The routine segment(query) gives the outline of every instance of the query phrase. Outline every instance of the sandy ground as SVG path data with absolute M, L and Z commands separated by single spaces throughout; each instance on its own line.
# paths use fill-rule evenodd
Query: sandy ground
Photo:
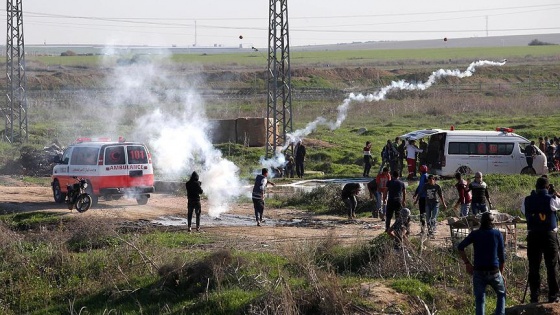
M 228 246 L 235 243 L 237 248 L 240 244 L 250 247 L 268 247 L 272 250 L 277 245 L 317 241 L 333 238 L 345 244 L 359 243 L 370 240 L 384 231 L 384 223 L 379 219 L 361 217 L 356 220 L 349 220 L 342 214 L 338 216 L 312 215 L 299 209 L 276 209 L 266 208 L 264 213 L 265 221 L 262 227 L 256 227 L 252 203 L 233 204 L 229 211 L 218 218 L 208 217 L 206 201 L 202 200 L 203 211 L 201 225 L 202 232 L 220 239 L 224 242 L 221 246 Z M 106 201 L 100 198 L 98 205 L 83 213 L 68 210 L 65 204 L 56 204 L 53 199 L 51 188 L 29 185 L 11 177 L 1 177 L 0 182 L 0 211 L 7 213 L 35 211 L 46 211 L 60 213 L 64 216 L 74 216 L 103 218 L 126 224 L 157 226 L 171 229 L 186 230 L 186 197 L 167 194 L 153 194 L 146 205 L 138 205 L 134 199 L 125 199 Z M 439 228 L 436 240 L 430 240 L 442 244 L 448 241 L 449 231 L 448 226 L 443 224 Z M 412 234 L 418 233 L 418 223 L 412 223 Z

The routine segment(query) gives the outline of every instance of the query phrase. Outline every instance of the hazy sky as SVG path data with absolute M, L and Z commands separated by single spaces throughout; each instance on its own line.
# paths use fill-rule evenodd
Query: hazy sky
M 23 5 L 25 44 L 113 44 L 177 46 L 211 46 L 236 47 L 241 44 L 245 46 L 268 47 L 268 28 L 269 0 L 161 0 L 157 1 L 135 0 L 24 0 Z M 560 2 L 556 0 L 510 0 L 506 1 L 470 0 L 465 1 L 421 0 L 390 1 L 350 0 L 339 1 L 329 0 L 288 0 L 290 40 L 291 46 L 388 40 L 405 40 L 496 36 L 522 34 L 560 33 Z M 6 10 L 2 9 L 1 31 L 6 35 Z

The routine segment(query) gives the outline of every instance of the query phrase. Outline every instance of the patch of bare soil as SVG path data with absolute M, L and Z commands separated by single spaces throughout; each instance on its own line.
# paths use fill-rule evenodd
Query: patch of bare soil
M 207 213 L 207 200 L 202 200 L 203 215 L 202 226 L 203 231 L 219 238 L 253 247 L 273 247 L 277 244 L 300 242 L 318 241 L 328 238 L 347 244 L 362 242 L 369 240 L 384 232 L 385 223 L 376 218 L 361 217 L 356 220 L 348 220 L 345 215 L 314 215 L 299 209 L 281 209 L 266 208 L 264 213 L 265 221 L 262 227 L 255 226 L 253 205 L 250 203 L 233 204 L 230 210 L 218 219 L 210 218 Z M 141 226 L 162 226 L 160 221 L 171 221 L 169 225 L 163 223 L 163 227 L 178 229 L 186 229 L 186 219 L 175 225 L 173 221 L 186 218 L 186 197 L 167 194 L 153 194 L 146 205 L 138 205 L 136 200 L 123 198 L 119 200 L 106 201 L 100 198 L 98 205 L 83 213 L 68 210 L 65 204 L 54 203 L 51 187 L 33 186 L 7 176 L 0 176 L 0 213 L 17 213 L 37 211 L 55 212 L 65 216 L 94 217 L 108 219 L 112 221 Z M 429 242 L 445 243 L 448 236 L 447 226 L 441 226 L 437 238 Z M 418 233 L 418 227 L 413 223 L 412 234 Z
M 534 303 L 527 305 L 521 305 L 513 307 L 506 309 L 506 315 L 541 315 L 556 314 L 560 314 L 560 303 Z
M 309 138 L 306 138 L 305 141 L 305 145 L 311 148 L 320 148 L 318 149 L 325 148 L 331 148 L 336 146 L 328 142 L 322 140 Z

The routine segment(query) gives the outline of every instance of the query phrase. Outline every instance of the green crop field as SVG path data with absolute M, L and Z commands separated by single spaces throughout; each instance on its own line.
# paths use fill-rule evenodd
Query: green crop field
M 560 54 L 560 45 L 546 45 L 544 46 L 500 47 L 441 48 L 435 49 L 402 49 L 398 50 L 388 49 L 356 50 L 303 51 L 295 51 L 290 54 L 292 64 L 301 66 L 305 65 L 324 64 L 336 65 L 384 63 L 389 62 L 393 63 L 416 62 L 420 60 L 429 61 L 469 60 L 490 59 L 533 59 L 545 56 L 556 56 L 557 59 Z M 267 67 L 267 52 L 236 53 L 223 54 L 219 53 L 211 54 L 207 53 L 201 54 L 192 53 L 188 54 L 172 54 L 169 60 L 165 58 L 166 62 L 182 64 L 198 64 L 218 67 L 225 66 Z M 47 65 L 84 66 L 92 66 L 104 63 L 114 65 L 120 60 L 130 59 L 135 56 L 130 54 L 121 56 L 31 56 L 27 59 L 31 61 L 35 60 Z M 163 55 L 142 55 L 142 60 L 161 60 Z

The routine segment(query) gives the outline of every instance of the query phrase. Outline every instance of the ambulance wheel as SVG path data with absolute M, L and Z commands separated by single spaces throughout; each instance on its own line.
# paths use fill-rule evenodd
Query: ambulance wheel
M 528 167 L 524 167 L 521 171 L 521 174 L 535 175 L 536 173 L 535 169 L 532 167 L 526 166 Z
M 473 170 L 469 168 L 471 167 L 466 166 L 462 166 L 458 168 L 456 172 L 457 172 L 463 175 L 468 175 L 474 173 L 471 171 Z
M 144 195 L 141 195 L 136 198 L 138 205 L 146 205 L 148 201 L 148 196 Z
M 52 187 L 54 200 L 57 203 L 62 203 L 65 201 L 66 195 L 66 194 L 61 191 L 61 188 L 59 183 L 58 180 L 55 180 Z

